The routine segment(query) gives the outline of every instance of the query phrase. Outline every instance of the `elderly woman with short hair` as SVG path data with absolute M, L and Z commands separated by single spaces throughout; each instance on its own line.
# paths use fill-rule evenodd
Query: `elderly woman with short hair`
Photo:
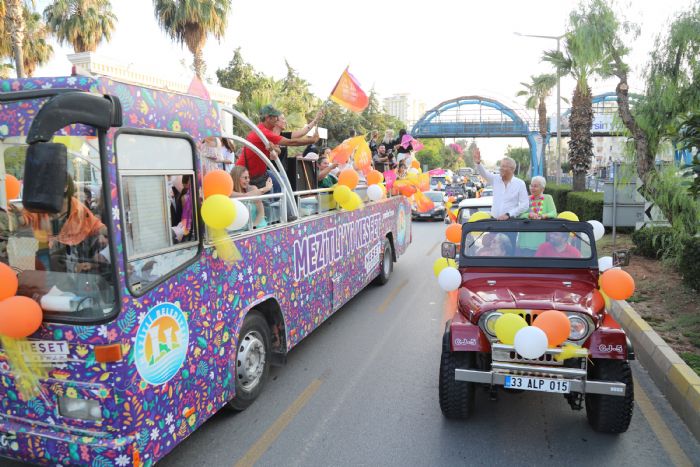
M 529 209 L 522 214 L 521 214 L 520 218 L 528 219 L 542 219 L 557 218 L 557 211 L 552 195 L 544 194 L 544 190 L 546 185 L 546 179 L 541 176 L 536 176 L 531 179 L 530 186 Z

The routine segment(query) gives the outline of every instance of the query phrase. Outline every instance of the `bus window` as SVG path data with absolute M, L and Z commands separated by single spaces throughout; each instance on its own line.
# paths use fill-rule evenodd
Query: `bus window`
M 189 141 L 185 139 L 150 135 L 120 134 L 117 139 L 117 149 L 120 159 L 120 179 L 127 261 L 127 282 L 133 293 L 138 294 L 195 257 L 199 248 L 199 237 L 196 212 L 196 196 L 193 166 L 193 154 Z
M 66 180 L 63 208 L 59 214 L 37 213 L 23 209 L 21 194 L 13 193 L 7 197 L 7 208 L 0 209 L 0 260 L 17 271 L 19 283 L 17 294 L 35 299 L 41 306 L 48 321 L 53 317 L 81 320 L 103 319 L 114 310 L 114 278 L 110 252 L 105 210 L 109 203 L 104 201 L 100 156 L 96 136 L 55 136 L 52 142 L 64 144 L 68 150 L 67 173 L 62 175 Z M 6 173 L 18 179 L 23 178 L 27 146 L 23 137 L 9 137 L 0 143 L 0 156 Z M 0 189 L 7 196 L 7 187 L 0 185 Z

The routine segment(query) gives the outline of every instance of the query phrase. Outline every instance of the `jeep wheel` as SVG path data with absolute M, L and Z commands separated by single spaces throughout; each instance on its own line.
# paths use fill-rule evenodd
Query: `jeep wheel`
M 634 394 L 633 382 L 631 370 L 628 362 L 620 360 L 594 359 L 589 367 L 588 375 L 589 379 L 622 383 L 626 384 L 625 397 L 594 394 L 585 394 L 587 420 L 594 430 L 605 433 L 622 433 L 627 431 L 632 417 Z
M 474 364 L 474 352 L 450 352 L 449 332 L 445 332 L 443 339 L 443 348 L 441 358 L 439 381 L 439 399 L 440 407 L 444 416 L 451 419 L 467 419 L 474 412 L 475 396 L 475 383 L 460 381 L 455 380 L 455 370 L 473 368 Z
M 252 404 L 262 391 L 266 379 L 269 373 L 271 356 L 271 340 L 269 327 L 264 317 L 255 311 L 251 311 L 246 317 L 240 332 L 235 364 L 235 387 L 236 395 L 226 406 L 235 411 L 242 411 Z
M 375 278 L 375 284 L 382 285 L 386 284 L 389 280 L 393 270 L 393 258 L 392 247 L 388 238 L 384 238 L 382 246 L 382 250 L 381 267 L 380 274 Z

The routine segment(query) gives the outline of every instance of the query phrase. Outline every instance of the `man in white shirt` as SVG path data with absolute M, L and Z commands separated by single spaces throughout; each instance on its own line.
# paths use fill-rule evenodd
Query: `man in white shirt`
M 501 160 L 500 169 L 500 175 L 497 176 L 489 172 L 482 166 L 480 152 L 476 147 L 473 157 L 479 174 L 489 182 L 493 187 L 493 203 L 491 211 L 491 215 L 498 220 L 506 220 L 512 218 L 516 218 L 521 214 L 529 209 L 529 199 L 526 187 L 524 181 L 514 176 L 516 167 L 516 163 L 513 159 L 506 157 Z

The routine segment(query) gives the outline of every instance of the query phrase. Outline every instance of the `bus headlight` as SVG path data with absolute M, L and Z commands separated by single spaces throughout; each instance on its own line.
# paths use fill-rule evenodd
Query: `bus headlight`
M 499 312 L 495 312 L 488 315 L 484 321 L 484 328 L 487 333 L 493 337 L 497 336 L 496 335 L 495 324 L 498 319 L 503 315 Z
M 98 401 L 94 400 L 90 400 L 61 396 L 59 399 L 59 412 L 63 417 L 93 421 L 97 421 L 102 419 L 102 410 Z
M 575 316 L 569 315 L 570 327 L 570 334 L 569 339 L 576 341 L 580 340 L 585 337 L 588 333 L 589 329 L 589 325 L 586 319 L 579 316 Z

